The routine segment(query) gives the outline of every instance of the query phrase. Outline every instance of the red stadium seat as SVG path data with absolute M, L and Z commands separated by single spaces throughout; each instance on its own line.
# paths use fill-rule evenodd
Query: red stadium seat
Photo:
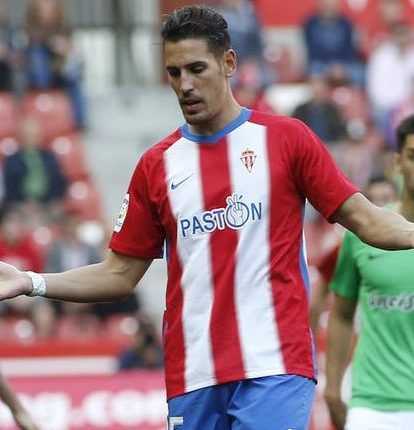
M 102 213 L 100 197 L 98 191 L 90 179 L 85 180 L 74 181 L 70 186 L 65 201 L 65 206 L 67 210 L 77 212 L 84 220 L 97 220 L 102 219 Z
M 45 139 L 48 140 L 60 135 L 70 133 L 76 129 L 73 119 L 72 109 L 66 94 L 60 91 L 50 91 L 46 92 L 32 92 L 27 94 L 22 101 L 22 115 L 36 118 L 42 125 Z
M 62 167 L 64 173 L 70 182 L 73 182 L 82 179 L 87 179 L 89 175 L 85 160 L 81 136 L 77 133 L 70 134 L 59 136 L 53 139 L 50 144 L 50 148 L 58 159 Z
M 15 138 L 17 134 L 18 122 L 17 109 L 15 101 L 12 95 L 5 93 L 0 93 L 0 139 L 9 138 Z

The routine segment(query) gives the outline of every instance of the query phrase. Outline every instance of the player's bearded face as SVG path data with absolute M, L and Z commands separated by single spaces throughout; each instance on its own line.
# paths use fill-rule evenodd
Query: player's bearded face
M 184 116 L 187 122 L 194 126 L 206 124 L 219 113 L 224 104 L 227 94 L 227 81 L 224 62 L 213 54 L 208 48 L 207 42 L 203 39 L 187 39 L 176 42 L 167 42 L 164 47 L 165 61 L 169 82 L 176 94 Z

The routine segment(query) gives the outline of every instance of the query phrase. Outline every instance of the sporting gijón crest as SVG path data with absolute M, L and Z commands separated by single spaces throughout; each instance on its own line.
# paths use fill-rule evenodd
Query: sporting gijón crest
M 242 152 L 241 156 L 241 160 L 250 174 L 254 165 L 255 161 L 257 157 L 254 152 L 254 151 L 247 148 L 246 150 Z

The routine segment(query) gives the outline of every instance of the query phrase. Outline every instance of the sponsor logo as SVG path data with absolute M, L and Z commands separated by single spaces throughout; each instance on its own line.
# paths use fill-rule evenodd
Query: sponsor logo
M 394 310 L 406 313 L 409 312 L 414 312 L 414 293 L 402 293 L 398 295 L 380 295 L 377 291 L 373 291 L 368 298 L 368 305 L 370 308 L 383 310 L 386 311 L 392 311 Z
M 257 157 L 254 152 L 254 151 L 247 148 L 242 153 L 240 158 L 243 163 L 248 171 L 250 173 L 252 170 Z
M 216 230 L 223 230 L 227 227 L 233 229 L 240 229 L 250 222 L 260 221 L 262 218 L 262 202 L 257 202 L 245 203 L 241 201 L 243 197 L 235 193 L 226 198 L 226 207 L 219 208 L 203 212 L 199 215 L 193 215 L 192 217 L 179 219 L 179 225 L 181 236 L 186 237 L 191 235 L 211 233 Z
M 177 183 L 171 182 L 171 190 L 175 190 L 179 187 L 194 175 L 194 173 L 190 175 L 178 182 Z
M 123 201 L 120 211 L 115 224 L 114 231 L 117 233 L 119 233 L 123 225 L 126 218 L 127 213 L 129 205 L 129 194 L 126 194 Z

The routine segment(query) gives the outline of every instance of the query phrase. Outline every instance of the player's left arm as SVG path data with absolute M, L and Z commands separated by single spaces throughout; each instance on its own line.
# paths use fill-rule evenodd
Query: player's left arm
M 402 216 L 392 211 L 378 207 L 373 204 L 364 196 L 360 193 L 355 193 L 344 202 L 332 215 L 331 220 L 339 223 L 356 234 L 361 240 L 371 245 L 379 248 L 393 250 L 414 248 L 414 223 L 409 222 Z
M 3 376 L 0 373 L 0 399 L 9 407 L 17 425 L 18 425 L 21 430 L 40 430 L 24 407 L 23 406 L 17 396 Z

